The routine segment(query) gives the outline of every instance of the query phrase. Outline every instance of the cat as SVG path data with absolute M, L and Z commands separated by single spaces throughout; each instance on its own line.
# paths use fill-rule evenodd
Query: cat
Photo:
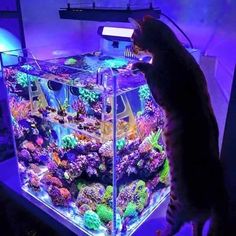
M 155 101 L 163 108 L 166 120 L 164 130 L 164 137 L 167 155 L 170 166 L 170 200 L 168 206 L 166 215 L 167 227 L 160 235 L 167 236 L 171 236 L 177 233 L 186 222 L 192 222 L 193 226 L 193 235 L 198 236 L 202 235 L 203 226 L 208 218 L 211 218 L 211 222 L 207 236 L 229 236 L 226 225 L 227 213 L 227 196 L 224 183 L 223 172 L 219 158 L 218 131 L 218 127 L 211 103 L 207 88 L 205 77 L 198 64 L 189 52 L 184 48 L 171 29 L 164 23 L 149 16 L 147 16 L 140 22 L 131 21 L 135 27 L 133 38 L 134 45 L 140 49 L 151 53 L 153 57 L 152 64 L 142 62 L 138 62 L 133 65 L 133 70 L 137 69 L 144 73 L 148 85 Z

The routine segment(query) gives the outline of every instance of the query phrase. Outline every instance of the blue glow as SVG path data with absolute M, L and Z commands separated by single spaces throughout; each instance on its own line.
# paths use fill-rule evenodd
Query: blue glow
M 22 48 L 21 47 L 21 45 L 19 39 L 13 35 L 13 34 L 8 31 L 4 29 L 0 28 L 0 50 L 1 52 L 6 51 L 18 49 Z
M 8 51 L 12 50 L 21 49 L 21 44 L 19 40 L 13 34 L 6 30 L 2 28 L 0 28 L 0 52 Z M 6 65 L 14 64 L 14 62 L 16 59 L 15 57 L 9 56 L 3 54 L 3 64 Z

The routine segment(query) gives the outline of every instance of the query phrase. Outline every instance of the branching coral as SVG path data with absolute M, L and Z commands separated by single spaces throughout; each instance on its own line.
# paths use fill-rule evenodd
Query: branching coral
M 62 138 L 62 147 L 65 149 L 75 148 L 78 144 L 78 142 L 76 138 L 73 134 L 69 134 L 71 135 L 66 135 L 63 137 Z
M 79 88 L 79 90 L 80 98 L 84 101 L 88 103 L 96 102 L 99 98 L 99 94 L 95 92 L 85 88 Z
M 91 210 L 87 210 L 89 211 L 86 211 L 83 218 L 85 227 L 88 227 L 86 228 L 91 229 L 97 231 L 101 225 L 101 222 L 98 215 L 94 212 Z
M 148 86 L 149 85 L 144 85 L 140 87 L 139 90 L 139 94 L 140 100 L 143 100 L 144 101 L 149 99 L 151 95 L 150 90 Z
M 158 143 L 162 132 L 162 129 L 158 129 L 158 131 L 154 133 L 155 132 L 151 132 L 151 133 L 148 138 L 149 141 L 153 148 L 154 148 L 160 151 L 161 152 L 163 151 L 163 147 Z
M 37 77 L 29 75 L 25 73 L 21 72 L 17 72 L 16 76 L 15 74 L 18 85 L 19 84 L 24 88 L 28 86 L 29 85 L 29 81 L 35 81 Z
M 82 115 L 86 113 L 86 109 L 84 103 L 81 99 L 77 99 L 79 100 L 75 100 L 72 105 L 72 107 L 77 113 L 78 114 L 82 114 Z
M 159 181 L 165 184 L 168 185 L 169 181 L 169 175 L 170 169 L 168 160 L 166 159 L 163 166 L 163 169 L 161 170 L 159 175 L 160 175 L 159 179 L 161 180 Z

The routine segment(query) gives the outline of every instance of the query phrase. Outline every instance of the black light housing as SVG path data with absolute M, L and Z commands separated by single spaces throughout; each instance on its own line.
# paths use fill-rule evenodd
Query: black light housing
M 141 19 L 146 15 L 150 15 L 156 18 L 160 18 L 160 13 L 161 13 L 160 9 L 155 9 L 151 7 L 150 8 L 142 9 L 132 9 L 129 7 L 125 8 L 127 9 L 96 8 L 95 7 L 91 8 L 71 8 L 69 4 L 67 8 L 62 8 L 59 10 L 59 14 L 61 19 L 72 19 L 76 20 L 93 21 L 98 21 L 103 22 L 107 21 L 112 22 L 129 22 L 127 18 L 131 17 L 135 19 Z

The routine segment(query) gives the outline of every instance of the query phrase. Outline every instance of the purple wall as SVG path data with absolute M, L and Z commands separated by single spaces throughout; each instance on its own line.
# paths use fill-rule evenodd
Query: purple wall
M 1 0 L 0 5 L 0 12 L 1 10 L 8 11 L 15 11 L 16 9 L 16 5 L 15 0 Z

